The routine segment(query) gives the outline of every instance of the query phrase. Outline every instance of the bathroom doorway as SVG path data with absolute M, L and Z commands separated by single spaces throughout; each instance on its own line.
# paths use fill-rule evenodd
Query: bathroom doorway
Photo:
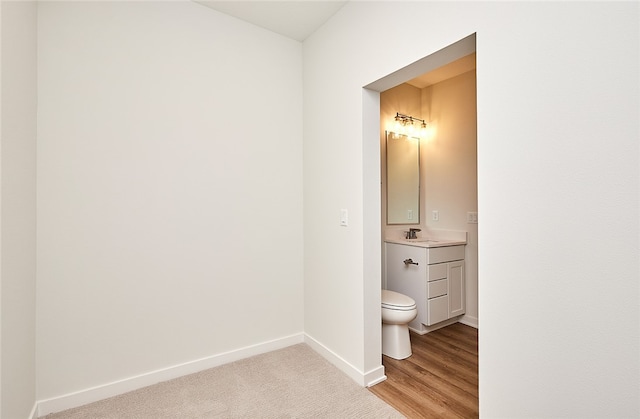
M 387 224 L 386 210 L 385 167 L 384 143 L 387 124 L 397 112 L 403 112 L 384 102 L 384 97 L 391 89 L 406 90 L 418 89 L 417 95 L 423 103 L 419 108 L 421 113 L 417 117 L 425 120 L 435 131 L 430 133 L 431 137 L 421 144 L 421 159 L 430 159 L 427 173 L 431 173 L 432 178 L 437 179 L 439 173 L 451 169 L 449 161 L 442 153 L 442 135 L 438 137 L 438 125 L 448 123 L 440 121 L 442 116 L 437 114 L 442 108 L 441 99 L 436 99 L 439 103 L 430 102 L 434 95 L 441 94 L 428 86 L 450 83 L 451 78 L 473 79 L 473 106 L 474 116 L 473 125 L 475 137 L 475 56 L 476 50 L 475 33 L 364 87 L 371 91 L 364 97 L 372 103 L 365 102 L 364 114 L 365 138 L 373 138 L 373 120 L 375 119 L 379 127 L 378 155 L 380 172 L 378 201 L 374 204 L 370 198 L 365 205 L 378 205 L 380 209 L 376 220 L 371 216 L 367 217 L 365 228 L 378 228 L 380 239 L 377 248 L 380 264 L 384 273 L 384 262 L 382 241 L 389 232 L 395 230 L 406 230 L 410 225 L 399 225 Z M 442 228 L 467 231 L 466 278 L 466 291 L 467 313 L 458 321 L 477 330 L 478 325 L 477 228 L 477 211 L 476 144 L 474 144 L 473 153 L 474 164 L 463 167 L 455 167 L 460 173 L 458 180 L 473 178 L 473 189 L 464 193 L 474 195 L 472 201 L 459 199 L 459 193 L 448 194 L 444 188 L 436 189 L 421 175 L 419 220 L 412 227 Z M 473 59 L 473 73 L 468 75 L 469 69 L 450 77 L 442 76 L 447 71 L 457 71 L 450 68 L 445 71 L 443 69 L 465 60 Z M 371 104 L 377 100 L 377 115 L 368 114 L 375 108 Z M 367 147 L 373 147 L 367 139 Z M 403 95 L 395 94 L 396 100 Z M 429 145 L 428 140 L 437 143 Z M 425 86 L 420 84 L 426 79 Z M 376 284 L 367 284 L 373 288 Z M 368 185 L 371 189 L 375 185 Z
M 462 232 L 466 236 L 465 257 L 465 314 L 459 321 L 477 329 L 478 323 L 477 256 L 478 252 L 477 171 L 476 53 L 472 52 L 429 72 L 425 73 L 380 93 L 381 215 L 381 238 L 402 238 L 410 228 L 419 229 L 422 236 L 448 231 Z M 423 134 L 413 133 L 414 137 L 398 136 L 395 119 L 398 114 L 411 116 L 415 120 L 425 122 L 425 129 Z M 414 170 L 403 157 L 394 161 L 387 158 L 392 150 L 387 146 L 398 147 L 397 143 L 403 145 L 401 151 L 392 152 L 408 154 L 405 143 L 419 152 L 419 170 Z M 387 185 L 392 178 L 400 178 L 404 187 L 387 190 Z M 418 209 L 398 211 L 398 207 L 404 208 L 413 200 L 419 201 Z M 382 272 L 385 272 L 385 259 L 382 253 Z M 386 279 L 383 274 L 383 288 L 387 288 Z

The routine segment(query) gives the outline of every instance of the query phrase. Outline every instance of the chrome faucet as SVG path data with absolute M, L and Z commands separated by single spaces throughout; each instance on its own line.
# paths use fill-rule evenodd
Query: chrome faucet
M 414 228 L 410 228 L 409 231 L 404 232 L 406 233 L 405 239 L 415 239 L 417 238 L 416 233 L 421 231 L 421 229 Z

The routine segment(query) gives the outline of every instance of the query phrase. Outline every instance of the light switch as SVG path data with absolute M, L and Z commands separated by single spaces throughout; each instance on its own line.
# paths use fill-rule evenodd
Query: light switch
M 470 224 L 477 224 L 478 222 L 478 213 L 476 212 L 467 212 L 467 223 Z
M 341 209 L 340 212 L 340 225 L 343 226 L 347 226 L 348 224 L 348 210 L 346 209 Z
M 407 213 L 407 219 L 409 220 L 413 220 L 413 210 L 408 210 Z

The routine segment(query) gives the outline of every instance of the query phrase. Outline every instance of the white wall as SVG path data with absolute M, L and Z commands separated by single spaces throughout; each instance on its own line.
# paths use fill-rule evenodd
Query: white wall
M 478 33 L 478 113 L 480 245 L 480 398 L 483 417 L 638 417 L 638 69 L 638 5 L 634 3 L 419 3 L 351 2 L 304 44 L 304 331 L 364 375 L 380 366 L 379 327 L 380 252 L 379 97 L 361 87 L 473 33 Z M 39 25 L 38 251 L 37 320 L 38 400 L 302 331 L 302 251 L 300 134 L 302 130 L 300 45 L 190 3 L 46 3 L 41 5 Z M 5 275 L 2 279 L 2 409 L 25 409 L 33 399 L 28 350 L 18 357 L 27 389 L 7 408 L 5 356 L 12 347 L 5 338 Z M 5 39 L 17 40 L 5 36 L 5 8 L 3 3 L 2 263 L 5 270 L 5 179 Z M 10 328 L 33 327 L 27 279 L 21 318 L 12 318 Z M 227 314 L 241 298 L 247 310 L 234 323 Z M 237 111 L 258 117 L 243 134 Z M 339 227 L 339 208 L 349 208 L 349 227 Z M 23 173 L 18 190 L 33 191 L 36 185 Z M 290 131 L 281 131 L 281 114 L 289 115 Z M 28 162 L 36 152 L 20 150 Z M 389 31 L 390 22 L 404 22 Z
M 304 176 L 304 284 L 305 333 L 322 344 L 330 351 L 339 355 L 344 364 L 342 368 L 352 368 L 362 375 L 366 373 L 364 346 L 365 315 L 364 292 L 370 299 L 380 301 L 380 291 L 365 290 L 363 279 L 366 270 L 363 261 L 365 244 L 363 240 L 363 145 L 361 141 L 363 99 L 359 83 L 353 79 L 357 66 L 345 65 L 350 59 L 339 53 L 346 46 L 340 38 L 346 34 L 348 43 L 353 45 L 343 23 L 344 7 L 351 8 L 349 4 L 342 8 L 327 24 L 304 42 Z M 349 226 L 340 226 L 340 209 L 348 209 Z M 345 62 L 332 64 L 326 60 L 346 58 Z M 369 98 L 371 108 L 375 108 L 376 98 Z M 362 54 L 357 47 L 350 52 Z M 380 354 L 380 348 L 378 343 L 375 350 Z
M 38 223 L 37 348 L 38 398 L 44 400 L 230 351 L 303 333 L 302 227 L 302 93 L 301 44 L 218 13 L 193 2 L 43 2 L 38 9 Z
M 360 332 L 376 321 L 372 308 L 380 302 L 363 298 L 381 279 L 364 275 L 363 266 L 379 264 L 379 252 L 370 252 L 361 239 L 373 234 L 368 229 L 380 229 L 370 218 L 381 210 L 366 193 L 381 179 L 363 174 L 371 164 L 379 164 L 379 155 L 368 152 L 370 140 L 377 146 L 380 138 L 368 129 L 375 118 L 375 96 L 362 87 L 471 34 L 477 33 L 478 171 L 479 229 L 480 409 L 482 417 L 636 417 L 639 413 L 638 210 L 639 173 L 638 134 L 638 3 L 501 3 L 409 2 L 402 7 L 398 2 L 349 2 L 332 20 L 304 43 L 305 331 L 340 353 L 345 360 L 365 372 L 380 350 Z M 339 208 L 350 208 L 350 226 L 342 228 L 338 225 Z
M 0 256 L 0 331 L 0 407 L 0 418 L 27 418 L 36 402 L 35 346 L 36 226 L 36 64 L 37 8 L 35 2 L 2 2 L 0 4 L 1 50 L 1 78 L 0 199 L 1 203 L 0 232 L 1 249 Z

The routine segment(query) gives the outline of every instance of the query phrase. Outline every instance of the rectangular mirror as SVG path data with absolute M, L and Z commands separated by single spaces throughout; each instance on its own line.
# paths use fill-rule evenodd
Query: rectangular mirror
M 386 166 L 387 216 L 387 224 L 419 224 L 420 204 L 420 139 L 386 131 Z

